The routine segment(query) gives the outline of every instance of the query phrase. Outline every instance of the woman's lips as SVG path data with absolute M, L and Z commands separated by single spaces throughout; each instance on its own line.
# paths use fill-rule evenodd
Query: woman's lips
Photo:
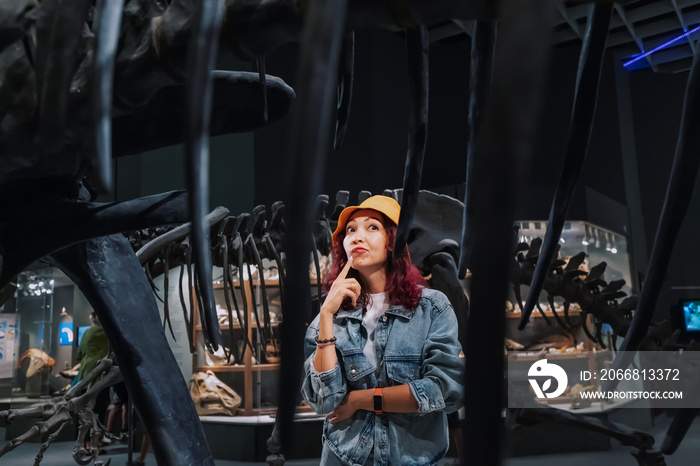
M 364 253 L 362 252 L 367 252 L 367 249 L 359 247 L 357 248 L 353 248 L 351 252 L 357 254 Z

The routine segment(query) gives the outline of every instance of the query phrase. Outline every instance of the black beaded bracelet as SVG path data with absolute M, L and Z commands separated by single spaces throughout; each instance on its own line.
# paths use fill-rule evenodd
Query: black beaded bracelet
M 337 340 L 335 336 L 330 339 L 324 339 L 322 340 L 317 337 L 315 338 L 315 342 L 318 344 L 334 343 Z

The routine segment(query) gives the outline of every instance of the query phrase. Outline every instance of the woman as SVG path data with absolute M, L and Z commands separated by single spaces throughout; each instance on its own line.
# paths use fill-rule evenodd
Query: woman
M 319 314 L 309 326 L 306 336 L 307 356 L 302 394 L 316 412 L 328 415 L 324 425 L 322 465 L 432 465 L 444 456 L 448 448 L 448 431 L 446 415 L 460 408 L 462 389 L 460 382 L 463 363 L 459 357 L 461 347 L 458 341 L 457 319 L 447 298 L 439 291 L 428 289 L 418 270 L 412 265 L 407 250 L 395 261 L 392 254 L 400 210 L 398 203 L 387 196 L 372 196 L 360 204 L 343 210 L 333 237 L 333 268 L 325 279 L 326 296 Z

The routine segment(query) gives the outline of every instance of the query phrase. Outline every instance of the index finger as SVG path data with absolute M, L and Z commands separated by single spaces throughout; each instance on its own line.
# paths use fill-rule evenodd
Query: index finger
M 347 263 L 341 271 L 336 279 L 344 279 L 347 275 L 352 265 L 353 260 L 353 256 L 349 256 Z

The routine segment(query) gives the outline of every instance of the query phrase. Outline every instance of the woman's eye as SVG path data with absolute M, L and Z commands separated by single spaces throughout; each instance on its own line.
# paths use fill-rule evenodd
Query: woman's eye
M 370 228 L 372 230 L 379 230 L 379 227 L 376 225 L 371 225 Z

